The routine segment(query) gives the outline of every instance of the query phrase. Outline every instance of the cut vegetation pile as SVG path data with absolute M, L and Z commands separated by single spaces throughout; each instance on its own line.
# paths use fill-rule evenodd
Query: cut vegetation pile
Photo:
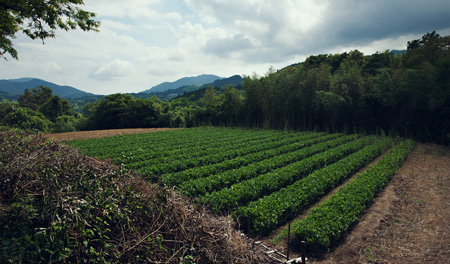
M 202 209 L 189 203 L 180 196 L 169 190 L 163 190 L 150 184 L 130 172 L 115 166 L 109 162 L 102 161 L 80 154 L 77 150 L 40 136 L 9 130 L 0 131 L 0 263 L 165 263 L 262 263 L 266 261 L 251 253 L 239 233 L 233 231 L 231 222 L 225 218 L 212 218 Z

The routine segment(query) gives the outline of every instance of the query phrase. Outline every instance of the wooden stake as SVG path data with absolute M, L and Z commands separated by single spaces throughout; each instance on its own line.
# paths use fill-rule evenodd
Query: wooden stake
M 302 264 L 306 264 L 306 243 L 305 241 L 301 241 L 301 254 Z
M 247 232 L 250 237 L 250 221 L 251 223 L 250 218 L 250 213 L 248 209 L 247 214 L 248 224 L 247 228 L 248 227 L 247 231 L 248 230 Z
M 288 238 L 287 243 L 287 259 L 289 262 L 290 258 L 290 236 L 291 222 L 289 222 L 288 227 L 288 236 L 287 240 Z

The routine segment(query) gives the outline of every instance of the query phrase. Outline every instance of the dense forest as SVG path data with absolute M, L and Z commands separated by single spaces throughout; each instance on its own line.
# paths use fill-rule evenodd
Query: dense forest
M 289 128 L 305 130 L 315 129 L 336 132 L 359 132 L 372 133 L 381 132 L 410 137 L 423 141 L 432 141 L 450 144 L 450 36 L 441 37 L 435 32 L 424 35 L 421 39 L 408 42 L 406 54 L 395 54 L 388 51 L 367 56 L 356 50 L 344 54 L 311 56 L 302 64 L 286 68 L 277 72 L 271 70 L 263 77 L 254 76 L 245 78 L 244 83 L 246 99 L 238 123 L 251 126 L 277 128 Z
M 387 134 L 397 135 L 424 141 L 450 145 L 450 36 L 443 37 L 433 31 L 416 40 L 408 41 L 406 53 L 385 51 L 366 56 L 358 50 L 332 55 L 309 56 L 304 62 L 278 70 L 271 69 L 263 76 L 244 76 L 242 87 L 207 88 L 185 94 L 166 102 L 154 97 L 140 98 L 127 94 L 113 94 L 91 102 L 83 106 L 81 115 L 71 109 L 69 102 L 51 94 L 48 88 L 43 87 L 26 91 L 17 102 L 3 100 L 0 105 L 0 119 L 4 125 L 44 131 L 60 132 L 78 130 L 149 127 L 188 127 L 206 125 L 256 127 L 283 129 L 312 130 L 334 132 L 349 132 Z

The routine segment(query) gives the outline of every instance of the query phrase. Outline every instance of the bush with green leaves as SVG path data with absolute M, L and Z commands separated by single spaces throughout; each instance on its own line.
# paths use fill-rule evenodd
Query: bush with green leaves
M 76 131 L 78 125 L 81 119 L 79 117 L 67 115 L 63 115 L 57 117 L 52 127 L 52 132 L 57 133 L 67 132 L 71 132 Z
M 35 131 L 47 132 L 52 123 L 42 114 L 28 108 L 16 107 L 4 117 L 3 122 L 5 125 L 16 128 Z

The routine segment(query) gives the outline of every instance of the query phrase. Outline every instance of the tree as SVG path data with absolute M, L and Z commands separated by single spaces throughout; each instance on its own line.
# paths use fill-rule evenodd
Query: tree
M 450 44 L 450 36 L 442 37 L 434 31 L 432 33 L 428 33 L 423 36 L 419 41 L 419 39 L 408 42 L 407 58 L 406 63 L 408 67 L 413 68 L 418 68 L 422 63 L 426 61 L 431 63 L 435 65 L 439 64 L 443 58 L 448 58 L 450 54 L 449 50 Z
M 216 92 L 215 88 L 210 85 L 205 91 L 204 94 L 204 99 L 206 110 L 209 112 L 217 112 L 217 108 L 219 104 L 219 98 L 216 96 Z
M 422 48 L 426 46 L 431 42 L 432 42 L 440 38 L 440 35 L 434 31 L 433 32 L 425 34 L 426 35 L 422 36 L 422 39 L 418 39 L 410 41 L 407 42 L 407 49 L 408 51 Z
M 11 112 L 16 108 L 18 107 L 18 103 L 13 101 L 9 101 L 4 99 L 0 101 L 0 126 L 3 119 L 7 114 Z
M 237 124 L 241 113 L 242 102 L 241 97 L 238 90 L 232 86 L 228 87 L 226 87 L 223 96 L 222 110 L 225 116 L 225 120 L 227 124 Z
M 0 57 L 4 58 L 8 52 L 13 58 L 18 59 L 18 53 L 14 48 L 12 42 L 17 32 L 21 31 L 32 39 L 40 39 L 44 42 L 45 39 L 55 37 L 55 30 L 59 28 L 67 31 L 79 28 L 85 31 L 95 30 L 96 32 L 101 23 L 94 20 L 95 13 L 85 11 L 75 6 L 84 4 L 83 0 L 2 0 L 0 3 Z
M 24 129 L 44 132 L 48 131 L 49 126 L 51 126 L 51 122 L 48 120 L 40 113 L 28 108 L 16 107 L 4 117 L 3 122 L 6 126 L 15 127 L 20 129 Z
M 246 99 L 245 102 L 245 109 L 247 120 L 247 125 L 251 127 L 254 126 L 258 127 L 262 124 L 263 116 L 263 110 L 262 106 L 263 104 L 262 93 L 260 87 L 260 77 L 255 73 L 252 77 L 248 76 L 244 76 L 243 81 L 243 85 L 245 92 Z
M 135 100 L 132 95 L 124 94 L 114 94 L 106 96 L 93 105 L 93 109 L 91 109 L 87 115 L 87 117 L 90 121 L 88 129 L 107 129 L 128 128 L 128 108 Z
M 69 103 L 69 101 L 63 99 L 58 96 L 52 96 L 51 98 L 44 103 L 39 107 L 39 112 L 40 112 L 46 116 L 50 121 L 55 122 L 59 116 L 67 115 L 68 116 L 73 116 L 77 115 L 72 109 Z
M 38 88 L 34 88 L 30 91 L 29 89 L 26 89 L 23 95 L 19 96 L 18 100 L 21 107 L 25 107 L 37 111 L 41 105 L 48 101 L 48 100 L 53 97 L 51 88 L 41 86 Z

